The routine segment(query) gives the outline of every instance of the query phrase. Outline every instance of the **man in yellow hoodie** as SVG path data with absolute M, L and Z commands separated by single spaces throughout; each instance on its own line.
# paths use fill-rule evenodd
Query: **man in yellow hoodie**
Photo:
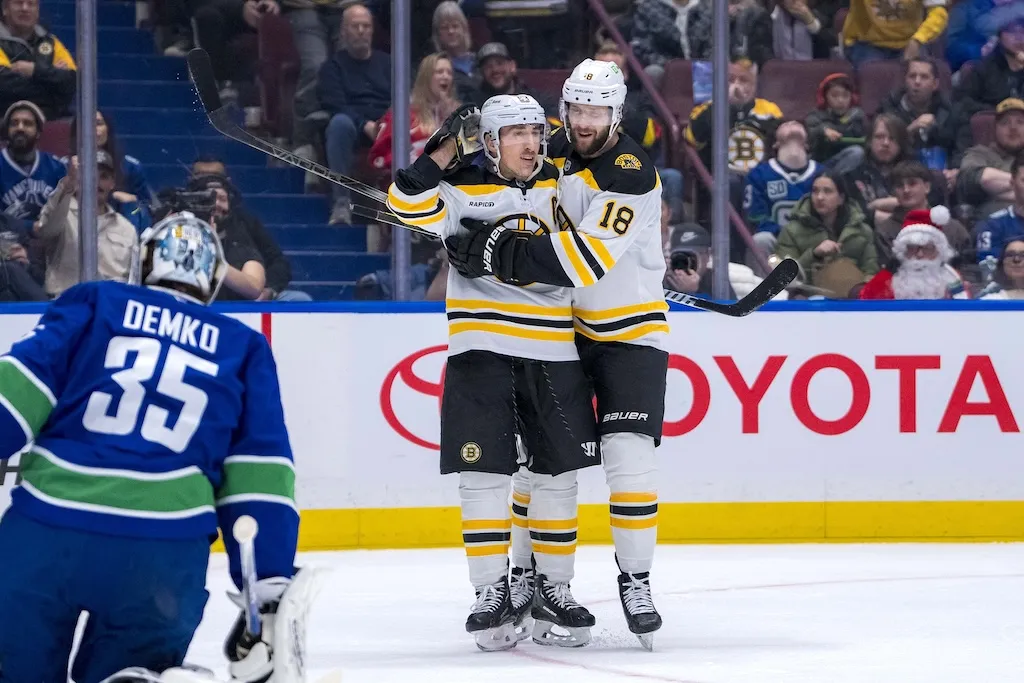
M 868 61 L 902 58 L 906 60 L 913 59 L 922 54 L 924 46 L 932 42 L 942 34 L 948 23 L 947 0 L 850 0 L 850 8 L 843 27 L 845 54 L 856 68 Z

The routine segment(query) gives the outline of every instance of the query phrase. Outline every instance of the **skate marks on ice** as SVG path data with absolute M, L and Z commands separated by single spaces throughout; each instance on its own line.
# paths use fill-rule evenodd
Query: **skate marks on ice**
M 472 599 L 462 550 L 374 551 L 310 554 L 299 562 L 334 566 L 333 578 L 310 615 L 308 666 L 310 683 L 335 673 L 346 683 L 476 683 L 515 683 L 536 679 L 566 683 L 645 681 L 676 683 L 903 683 L 1019 682 L 1024 659 L 1024 544 L 716 546 L 660 546 L 652 580 L 655 602 L 665 619 L 652 652 L 645 651 L 627 629 L 617 595 L 611 547 L 580 547 L 573 594 L 598 617 L 591 644 L 578 650 L 539 646 L 527 640 L 508 652 L 480 653 L 462 625 Z M 218 615 L 222 571 L 211 565 L 211 599 L 190 660 L 215 668 L 220 666 L 220 643 L 236 611 Z

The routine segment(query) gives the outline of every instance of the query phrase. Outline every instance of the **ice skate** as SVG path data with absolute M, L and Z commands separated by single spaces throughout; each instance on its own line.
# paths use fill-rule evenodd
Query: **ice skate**
M 653 603 L 648 572 L 631 574 L 623 571 L 618 577 L 619 591 L 620 598 L 629 630 L 637 636 L 641 643 L 648 651 L 652 651 L 654 634 L 662 625 L 662 620 Z
M 535 588 L 535 573 L 533 568 L 526 568 L 512 567 L 511 574 L 510 590 L 514 619 L 514 625 L 517 638 L 520 641 L 530 637 L 534 627 L 534 620 L 531 612 Z
M 590 642 L 591 636 L 590 628 L 595 625 L 596 621 L 593 615 L 573 598 L 568 583 L 558 583 L 550 582 L 545 575 L 537 574 L 536 579 L 536 587 L 533 600 L 532 613 L 535 622 L 533 629 L 533 642 L 543 645 L 554 645 L 562 647 L 581 647 Z
M 477 598 L 471 609 L 471 613 L 467 619 L 466 630 L 474 636 L 477 646 L 483 651 L 495 651 L 509 649 L 517 644 L 508 578 L 504 577 L 497 582 L 476 589 Z

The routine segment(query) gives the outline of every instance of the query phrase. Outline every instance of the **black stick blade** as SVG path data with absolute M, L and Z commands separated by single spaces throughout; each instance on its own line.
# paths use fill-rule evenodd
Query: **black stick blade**
M 219 110 L 222 106 L 211 60 L 207 52 L 200 48 L 191 49 L 186 58 L 191 79 L 198 94 L 205 110 L 209 113 Z
M 733 305 L 737 317 L 746 316 L 770 301 L 790 284 L 798 275 L 799 267 L 796 261 L 790 258 L 786 258 L 752 291 L 743 299 Z

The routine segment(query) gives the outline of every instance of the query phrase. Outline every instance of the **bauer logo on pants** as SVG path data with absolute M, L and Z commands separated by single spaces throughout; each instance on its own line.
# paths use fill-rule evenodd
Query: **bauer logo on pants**
M 480 460 L 482 454 L 482 450 L 478 444 L 474 442 L 467 442 L 461 449 L 461 457 L 466 463 L 471 464 L 475 463 Z

